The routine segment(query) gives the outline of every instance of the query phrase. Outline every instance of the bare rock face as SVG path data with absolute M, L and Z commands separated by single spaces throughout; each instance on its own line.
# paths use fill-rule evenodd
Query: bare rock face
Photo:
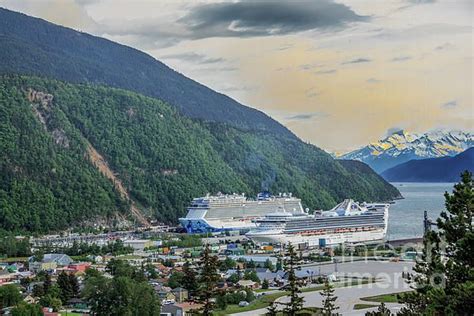
M 126 112 L 129 118 L 133 117 L 133 115 L 134 117 L 136 113 L 134 108 L 132 107 L 130 107 Z
M 48 110 L 51 108 L 53 99 L 55 97 L 51 94 L 46 93 L 39 91 L 34 90 L 30 88 L 28 90 L 28 100 L 33 103 L 39 103 L 44 109 Z
M 65 148 L 69 148 L 69 140 L 65 133 L 62 129 L 54 129 L 51 134 L 56 144 L 61 146 Z
M 46 131 L 50 131 L 47 125 L 50 125 L 51 117 L 52 103 L 54 96 L 50 94 L 29 88 L 27 92 L 27 99 L 31 104 L 35 115 L 39 120 L 42 124 Z M 69 148 L 69 140 L 64 130 L 57 128 L 51 131 L 51 135 L 57 145 L 61 146 L 65 148 Z
M 178 170 L 176 169 L 161 169 L 160 171 L 162 175 L 166 176 L 170 176 L 178 174 Z

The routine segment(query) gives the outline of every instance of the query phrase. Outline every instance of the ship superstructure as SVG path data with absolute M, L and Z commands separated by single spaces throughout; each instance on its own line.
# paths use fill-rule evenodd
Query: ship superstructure
M 344 243 L 353 243 L 383 240 L 385 237 L 387 229 L 389 204 L 360 204 L 348 199 L 339 204 L 329 211 L 319 212 L 311 215 L 305 212 L 288 212 L 284 210 L 267 214 L 265 217 L 255 220 L 257 227 L 245 235 L 257 243 L 282 244 L 286 244 L 290 242 L 293 244 L 305 244 L 309 246 L 319 246 L 334 245 Z
M 178 219 L 182 226 L 186 229 L 188 233 L 202 233 L 228 231 L 232 230 L 243 231 L 247 231 L 256 227 L 252 220 L 263 217 L 267 214 L 279 209 L 286 212 L 298 213 L 302 213 L 303 210 L 300 199 L 293 197 L 291 193 L 283 193 L 275 196 L 265 192 L 257 194 L 256 199 L 249 199 L 243 194 L 227 194 L 207 195 L 208 196 L 193 199 L 189 207 L 186 217 Z

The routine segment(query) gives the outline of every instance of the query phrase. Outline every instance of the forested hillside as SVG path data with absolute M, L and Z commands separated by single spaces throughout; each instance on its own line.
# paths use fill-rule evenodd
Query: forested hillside
M 274 192 L 292 192 L 303 199 L 304 205 L 311 208 L 326 208 L 347 197 L 368 201 L 392 199 L 399 192 L 365 165 L 351 166 L 336 161 L 319 149 L 294 138 L 276 137 L 270 132 L 241 130 L 227 124 L 194 121 L 181 115 L 176 109 L 160 101 L 128 91 L 99 86 L 69 84 L 57 81 L 29 77 L 7 76 L 0 79 L 0 227 L 4 229 L 40 231 L 58 230 L 98 215 L 110 216 L 115 213 L 127 215 L 130 203 L 124 200 L 109 181 L 89 161 L 87 147 L 89 143 L 102 155 L 137 205 L 144 212 L 163 221 L 172 222 L 185 213 L 185 207 L 191 198 L 210 192 L 244 192 L 252 196 L 263 188 Z M 43 103 L 30 97 L 31 91 L 51 95 L 51 101 Z
M 280 137 L 296 138 L 293 134 L 285 127 L 262 112 L 243 105 L 225 95 L 216 92 L 180 74 L 154 58 L 138 50 L 98 37 L 53 24 L 43 20 L 0 8 L 0 74 L 29 74 L 43 76 L 75 83 L 98 83 L 133 91 L 149 96 L 158 98 L 176 107 L 185 115 L 207 121 L 223 122 L 242 129 L 271 131 Z

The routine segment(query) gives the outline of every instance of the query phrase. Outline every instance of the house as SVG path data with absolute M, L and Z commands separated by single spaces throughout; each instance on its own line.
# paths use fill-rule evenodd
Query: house
M 173 293 L 176 299 L 176 302 L 181 303 L 187 300 L 189 295 L 188 290 L 180 287 L 179 287 L 172 290 L 171 293 Z
M 50 271 L 54 270 L 59 266 L 67 266 L 73 262 L 73 261 L 68 255 L 64 254 L 59 254 L 51 253 L 49 254 L 45 254 L 40 262 L 36 261 L 34 256 L 28 259 L 30 263 L 29 266 L 29 270 L 32 272 L 37 273 L 41 271 Z
M 176 296 L 171 292 L 162 290 L 157 293 L 158 297 L 161 301 L 166 301 L 175 302 L 176 300 Z
M 91 255 L 87 256 L 87 259 L 92 262 L 97 263 L 101 263 L 105 260 L 104 259 L 103 257 L 99 255 L 95 256 L 96 255 Z
M 229 255 L 237 256 L 241 256 L 245 255 L 245 250 L 240 248 L 229 248 L 224 251 L 224 255 L 226 255 L 231 256 Z
M 51 271 L 56 270 L 57 266 L 56 262 L 52 261 L 46 262 L 40 261 L 42 262 L 31 262 L 29 265 L 29 271 L 36 273 L 43 271 Z
M 161 307 L 160 316 L 184 316 L 186 315 L 182 307 L 178 306 L 174 304 L 166 304 L 168 305 L 164 305 Z
M 59 266 L 67 266 L 73 262 L 72 258 L 65 254 L 58 254 L 53 253 L 49 254 L 45 254 L 43 257 L 42 263 L 43 262 L 54 262 Z
M 236 255 L 234 256 L 230 256 L 230 258 L 239 262 L 240 261 L 244 261 L 248 262 L 253 261 L 256 265 L 261 266 L 263 267 L 267 261 L 271 262 L 274 266 L 277 264 L 278 259 L 274 257 L 269 256 L 251 255 Z
M 73 263 L 69 265 L 68 266 L 68 270 L 73 273 L 82 272 L 84 272 L 92 265 L 88 262 L 82 262 L 78 263 Z
M 0 271 L 0 285 L 12 282 L 15 278 L 15 273 L 12 273 L 10 272 L 6 269 Z
M 32 295 L 28 295 L 23 299 L 26 303 L 31 304 L 35 304 L 37 303 L 37 299 L 35 299 Z
M 131 240 L 124 240 L 123 242 L 124 246 L 128 247 L 132 247 L 135 251 L 142 251 L 146 248 L 152 247 L 156 244 L 151 240 L 141 239 L 133 239 Z
M 247 288 L 254 289 L 258 288 L 258 283 L 250 280 L 239 280 L 241 281 L 237 282 L 237 285 L 242 288 Z

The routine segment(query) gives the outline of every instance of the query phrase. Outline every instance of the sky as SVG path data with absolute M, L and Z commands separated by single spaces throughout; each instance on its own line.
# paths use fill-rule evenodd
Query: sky
M 367 0 L 264 1 L 158 1 L 88 0 L 0 0 L 0 6 L 48 20 L 52 22 L 116 41 L 144 51 L 185 75 L 233 98 L 244 104 L 263 111 L 288 127 L 302 139 L 331 152 L 346 152 L 375 141 L 401 129 L 418 133 L 439 129 L 452 129 L 474 131 L 473 82 L 473 32 L 474 0 L 397 0 L 389 1 Z

